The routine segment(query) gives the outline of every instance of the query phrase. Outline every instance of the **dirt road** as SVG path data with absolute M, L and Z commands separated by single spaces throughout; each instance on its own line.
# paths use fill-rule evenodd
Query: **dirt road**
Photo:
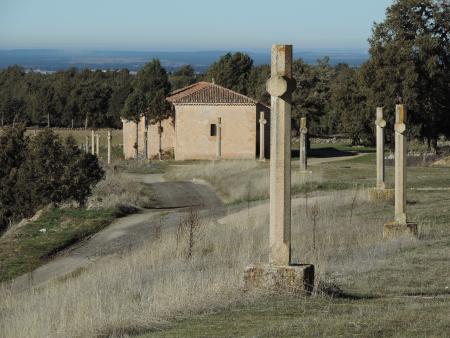
M 186 208 L 197 208 L 204 216 L 215 215 L 220 215 L 223 209 L 222 202 L 207 184 L 196 184 L 192 182 L 164 182 L 161 175 L 134 175 L 134 179 L 150 185 L 153 198 L 153 208 L 144 210 L 139 213 L 115 220 L 112 224 L 90 238 L 66 251 L 52 261 L 38 268 L 31 273 L 21 276 L 13 281 L 12 287 L 16 289 L 23 289 L 33 285 L 38 285 L 52 279 L 63 276 L 80 268 L 85 267 L 100 258 L 115 254 L 120 254 L 140 245 L 144 242 L 153 239 L 155 227 L 162 225 L 166 228 L 178 225 L 181 218 L 186 214 Z

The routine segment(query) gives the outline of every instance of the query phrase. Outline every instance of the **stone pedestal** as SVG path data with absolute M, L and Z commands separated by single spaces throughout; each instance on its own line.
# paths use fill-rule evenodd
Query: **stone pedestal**
M 368 191 L 368 197 L 370 201 L 393 201 L 395 197 L 395 189 L 381 188 L 370 188 Z
M 417 223 L 409 222 L 403 223 L 399 223 L 394 221 L 384 224 L 383 233 L 383 239 L 395 239 L 404 237 L 405 238 L 415 239 L 418 238 L 418 227 Z
M 244 274 L 244 290 L 259 289 L 273 291 L 279 293 L 285 293 L 283 292 L 307 295 L 312 293 L 314 286 L 314 265 L 291 265 L 287 266 L 265 265 L 254 265 L 246 267 Z

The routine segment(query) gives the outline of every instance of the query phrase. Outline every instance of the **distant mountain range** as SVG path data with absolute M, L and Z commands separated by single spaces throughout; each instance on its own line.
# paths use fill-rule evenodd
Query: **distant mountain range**
M 197 72 L 203 72 L 214 62 L 227 52 L 223 51 L 174 52 L 150 52 L 128 51 L 70 51 L 51 49 L 17 49 L 13 50 L 0 50 L 0 69 L 16 64 L 28 69 L 44 71 L 54 71 L 66 69 L 70 67 L 96 69 L 115 69 L 126 68 L 132 71 L 137 71 L 147 62 L 155 58 L 161 59 L 162 64 L 167 70 L 172 71 L 185 64 L 191 64 Z M 294 58 L 301 58 L 308 63 L 314 63 L 320 58 L 329 56 L 331 64 L 346 63 L 352 66 L 358 66 L 368 59 L 368 54 L 366 50 L 358 49 L 311 49 L 309 50 L 300 50 L 294 54 Z M 271 61 L 269 53 L 263 53 L 247 52 L 253 59 L 256 65 L 267 64 Z

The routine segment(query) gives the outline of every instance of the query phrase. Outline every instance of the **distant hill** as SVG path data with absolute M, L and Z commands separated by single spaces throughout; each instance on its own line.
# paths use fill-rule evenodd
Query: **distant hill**
M 227 51 L 170 52 L 150 52 L 128 51 L 71 51 L 48 49 L 17 49 L 15 50 L 0 50 L 0 69 L 16 64 L 28 69 L 47 71 L 63 70 L 71 67 L 95 69 L 115 69 L 126 68 L 132 71 L 137 71 L 147 62 L 154 58 L 160 59 L 164 67 L 170 71 L 175 70 L 184 64 L 191 64 L 197 72 L 203 72 L 214 62 Z M 301 50 L 293 54 L 295 58 L 301 58 L 308 63 L 314 63 L 318 59 L 328 55 L 332 64 L 347 63 L 352 66 L 358 66 L 368 59 L 367 51 L 360 49 L 312 49 L 310 50 Z M 257 65 L 270 63 L 270 53 L 260 53 L 248 52 Z

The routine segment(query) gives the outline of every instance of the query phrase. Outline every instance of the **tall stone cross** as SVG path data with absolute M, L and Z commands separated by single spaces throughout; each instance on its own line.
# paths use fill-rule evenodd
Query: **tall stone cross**
M 376 189 L 386 189 L 385 180 L 385 173 L 384 150 L 384 129 L 386 126 L 386 122 L 383 117 L 383 108 L 379 106 L 376 110 L 376 122 L 375 120 L 376 128 L 376 158 L 377 176 Z
M 218 117 L 217 125 L 216 148 L 216 159 L 219 160 L 221 159 L 222 155 L 222 146 L 221 141 L 222 143 L 221 136 L 221 130 L 222 126 L 221 117 Z
M 290 265 L 291 242 L 291 138 L 291 107 L 292 93 L 295 88 L 295 81 L 292 76 L 292 45 L 273 45 L 271 55 L 271 77 L 267 82 L 267 90 L 271 97 L 271 149 L 270 172 L 270 235 L 269 239 L 270 245 L 270 260 L 273 265 Z
M 93 129 L 91 132 L 91 151 L 92 155 L 95 155 L 95 134 Z
M 304 117 L 300 119 L 300 147 L 299 151 L 300 163 L 300 171 L 302 172 L 306 172 L 307 168 L 307 164 L 306 143 L 306 136 L 308 131 L 307 127 L 306 118 L 305 119 Z
M 112 131 L 108 130 L 107 139 L 107 161 L 108 165 L 111 164 L 111 143 L 112 137 L 111 132 Z
M 260 117 L 259 121 L 260 125 L 260 155 L 259 157 L 260 161 L 265 161 L 265 125 L 267 122 L 264 115 L 264 111 L 261 111 L 260 113 Z
M 400 224 L 406 224 L 406 149 L 406 138 L 404 134 L 406 130 L 406 107 L 403 105 L 396 105 L 395 137 L 395 221 Z
M 100 145 L 99 147 L 100 140 L 100 136 L 97 132 L 96 137 L 96 153 L 99 158 L 100 153 L 99 152 Z
M 405 105 L 399 104 L 396 108 L 395 124 L 394 128 L 395 132 L 395 214 L 394 221 L 385 224 L 383 231 L 383 238 L 389 239 L 405 235 L 415 238 L 418 237 L 418 227 L 417 223 L 407 221 L 406 208 L 406 193 L 407 189 L 406 168 L 407 170 L 406 159 L 407 152 L 405 130 L 406 132 L 406 118 L 407 114 Z

